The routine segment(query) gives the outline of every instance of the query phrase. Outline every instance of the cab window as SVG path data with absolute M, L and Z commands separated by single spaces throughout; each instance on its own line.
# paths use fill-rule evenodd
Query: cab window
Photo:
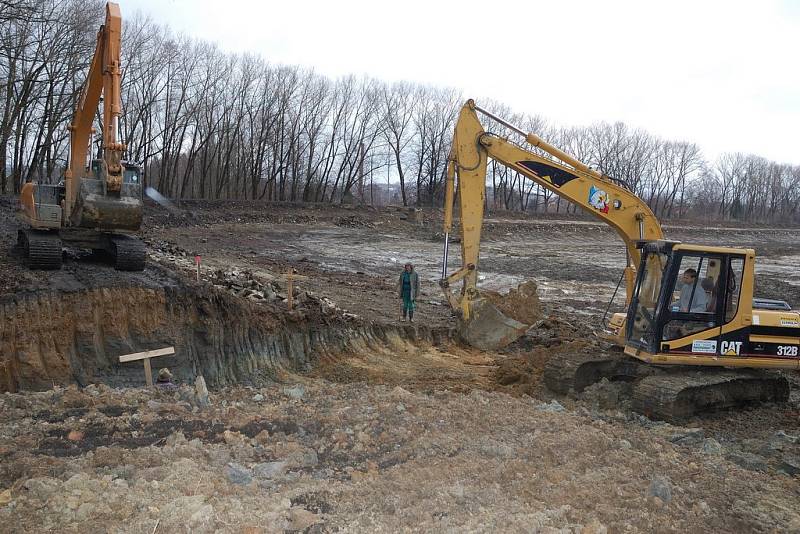
M 695 255 L 686 255 L 682 257 L 672 291 L 671 300 L 669 307 L 670 319 L 665 325 L 663 333 L 663 340 L 671 340 L 683 337 L 714 327 L 716 323 L 716 302 L 721 271 L 722 259 L 718 257 Z
M 738 257 L 729 259 L 728 280 L 726 291 L 725 308 L 725 323 L 732 321 L 738 311 L 738 307 L 740 296 L 744 265 L 744 258 Z

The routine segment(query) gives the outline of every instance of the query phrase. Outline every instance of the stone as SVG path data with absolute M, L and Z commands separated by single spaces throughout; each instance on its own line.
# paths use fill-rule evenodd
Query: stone
M 722 445 L 714 438 L 707 438 L 703 440 L 702 451 L 704 454 L 711 455 L 721 455 L 723 451 Z
M 778 441 L 782 441 L 789 444 L 796 444 L 800 443 L 800 436 L 792 435 L 787 434 L 784 430 L 779 430 L 774 433 L 771 439 Z
M 465 491 L 463 485 L 459 483 L 451 486 L 447 490 L 450 495 L 457 498 L 463 498 L 465 495 Z
M 710 511 L 711 511 L 709 505 L 704 501 L 695 502 L 692 506 L 692 512 L 697 516 L 704 516 L 709 515 Z
M 777 467 L 778 471 L 779 471 L 791 476 L 795 476 L 800 475 L 800 457 L 792 455 L 785 455 L 780 463 Z
M 201 408 L 206 408 L 210 406 L 210 398 L 209 394 L 204 377 L 201 375 L 196 378 L 195 383 L 195 401 L 197 405 Z
M 392 389 L 391 393 L 398 396 L 403 397 L 409 398 L 414 396 L 414 394 L 405 389 L 400 386 L 396 386 L 396 387 Z
M 226 477 L 231 483 L 239 485 L 249 485 L 252 481 L 252 477 L 248 469 L 238 464 L 231 462 L 226 465 L 224 469 L 224 473 Z
M 564 412 L 565 408 L 556 400 L 554 399 L 549 403 L 542 403 L 535 408 L 540 411 L 552 413 Z
M 670 482 L 666 477 L 658 476 L 652 479 L 647 491 L 647 496 L 652 497 L 657 497 L 667 504 L 671 501 L 671 493 L 672 491 Z
M 264 401 L 264 397 L 262 394 L 258 393 L 252 397 L 252 400 L 255 402 L 260 402 Z
M 632 445 L 628 440 L 622 439 L 619 443 L 619 448 L 625 450 L 631 449 Z
M 283 387 L 283 393 L 291 398 L 298 399 L 302 399 L 305 394 L 305 387 L 301 385 L 297 385 L 292 387 Z
M 579 534 L 607 534 L 608 530 L 606 526 L 601 523 L 595 518 L 591 523 L 582 527 Z
M 278 477 L 284 474 L 287 468 L 287 462 L 283 461 L 275 461 L 273 462 L 265 462 L 257 464 L 253 467 L 253 473 L 256 478 L 263 479 L 270 479 Z
M 769 456 L 777 455 L 778 453 L 783 452 L 790 448 L 797 443 L 797 437 L 786 434 L 784 431 L 780 430 L 773 434 L 764 445 L 760 448 L 759 453 Z
M 189 518 L 187 522 L 187 526 L 191 532 L 214 532 L 214 507 L 210 504 L 205 504 L 194 512 Z
M 603 410 L 609 410 L 617 407 L 621 404 L 623 396 L 623 392 L 627 385 L 621 382 L 610 382 L 607 378 L 603 378 L 602 380 L 584 389 L 581 398 L 592 403 L 596 407 Z
M 185 435 L 181 431 L 177 431 L 168 436 L 165 441 L 165 445 L 174 447 L 175 445 L 182 444 L 187 442 Z
M 767 471 L 767 466 L 766 461 L 763 457 L 747 452 L 734 452 L 726 456 L 727 459 L 746 469 L 754 471 Z
M 42 501 L 46 501 L 48 497 L 57 491 L 61 485 L 61 481 L 57 479 L 49 477 L 38 477 L 26 480 L 23 484 L 23 486 L 29 493 L 29 494 Z
M 223 439 L 227 445 L 236 446 L 242 447 L 248 445 L 249 439 L 244 435 L 238 432 L 229 431 L 228 429 L 223 432 Z
M 669 439 L 670 442 L 680 445 L 696 445 L 702 443 L 705 437 L 704 429 L 700 428 L 690 428 L 688 429 L 684 429 L 673 434 Z
M 307 449 L 302 453 L 301 462 L 302 467 L 313 467 L 318 465 L 319 461 L 318 456 L 315 450 L 311 449 Z
M 94 519 L 97 514 L 95 505 L 93 503 L 85 502 L 78 507 L 75 513 L 75 520 L 80 522 L 84 522 L 89 520 Z
M 174 532 L 211 533 L 215 531 L 213 506 L 205 503 L 205 496 L 201 495 L 179 497 L 165 504 L 161 509 L 159 515 L 162 519 L 158 531 Z
M 290 530 L 295 531 L 304 531 L 313 525 L 322 522 L 321 518 L 312 512 L 300 507 L 294 507 L 289 510 L 288 518 L 290 525 Z

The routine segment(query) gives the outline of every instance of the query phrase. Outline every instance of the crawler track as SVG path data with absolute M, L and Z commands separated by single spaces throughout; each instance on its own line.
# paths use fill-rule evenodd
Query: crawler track
M 36 269 L 56 270 L 61 268 L 62 260 L 62 243 L 57 232 L 40 231 L 29 229 L 20 229 L 18 236 L 18 243 L 23 249 L 25 253 L 25 260 L 29 268 Z
M 788 380 L 780 372 L 745 369 L 734 371 L 693 367 L 657 367 L 623 355 L 603 355 L 567 354 L 550 360 L 544 370 L 544 384 L 552 391 L 562 394 L 572 391 L 579 393 L 592 384 L 600 381 L 604 378 L 611 381 L 622 380 L 634 382 L 631 404 L 633 410 L 650 418 L 675 422 L 681 422 L 694 415 L 764 402 L 784 402 L 788 400 L 790 389 Z
M 731 371 L 699 370 L 683 371 L 666 375 L 646 377 L 639 381 L 633 390 L 632 409 L 654 419 L 679 422 L 699 413 L 721 410 L 749 404 L 765 402 L 785 402 L 789 397 L 789 384 L 786 378 L 779 373 L 751 370 Z
M 137 238 L 129 236 L 115 235 L 110 240 L 109 251 L 114 259 L 114 265 L 115 269 L 123 271 L 140 271 L 144 269 L 146 260 L 146 252 L 144 243 Z

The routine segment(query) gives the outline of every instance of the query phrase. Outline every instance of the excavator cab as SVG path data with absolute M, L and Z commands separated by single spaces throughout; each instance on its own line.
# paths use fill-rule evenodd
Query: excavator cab
M 707 347 L 712 345 L 723 326 L 733 320 L 737 312 L 743 269 L 747 251 L 723 251 L 717 248 L 705 251 L 696 247 L 686 250 L 670 242 L 657 242 L 644 245 L 641 265 L 628 317 L 626 345 L 651 353 L 656 353 L 671 349 L 676 340 L 703 338 Z M 695 349 L 702 344 L 696 343 Z
M 642 257 L 627 318 L 625 353 L 651 363 L 756 367 L 794 368 L 798 367 L 796 329 L 785 327 L 797 325 L 797 315 L 786 302 L 753 298 L 753 285 L 755 252 L 750 249 L 696 246 L 664 241 L 642 243 Z

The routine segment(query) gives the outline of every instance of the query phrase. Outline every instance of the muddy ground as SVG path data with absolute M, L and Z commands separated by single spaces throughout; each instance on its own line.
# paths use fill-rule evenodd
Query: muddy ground
M 485 353 L 457 344 L 450 331 L 454 321 L 435 282 L 441 274 L 441 212 L 425 210 L 421 225 L 407 210 L 253 205 L 249 203 L 183 203 L 170 210 L 148 204 L 144 232 L 151 264 L 144 273 L 117 273 L 88 253 L 69 251 L 61 272 L 27 272 L 14 245 L 13 200 L 0 197 L 0 301 L 4 365 L 42 380 L 16 384 L 47 390 L 0 395 L 0 525 L 15 525 L 10 531 L 140 532 L 417 531 L 605 532 L 632 531 L 799 531 L 800 401 L 796 391 L 787 405 L 763 406 L 694 418 L 679 426 L 650 421 L 629 411 L 622 384 L 602 383 L 566 397 L 549 393 L 540 380 L 544 364 L 564 350 L 604 351 L 610 348 L 593 337 L 625 260 L 621 241 L 603 226 L 587 221 L 490 214 L 485 225 L 481 286 L 504 291 L 527 279 L 537 281 L 544 317 L 526 337 L 502 353 Z M 757 295 L 800 304 L 799 230 L 680 224 L 664 228 L 669 239 L 757 248 Z M 179 387 L 168 391 L 134 388 L 142 371 L 115 363 L 118 353 L 174 344 L 178 354 L 161 362 L 174 370 Z M 395 283 L 403 262 L 413 262 L 424 281 L 415 325 L 399 324 Z M 290 313 L 283 274 L 291 268 L 299 276 Z M 193 379 L 204 374 L 212 388 L 210 406 L 197 395 Z M 202 256 L 200 281 L 195 281 L 194 255 Z M 458 263 L 458 243 L 451 246 L 451 272 Z M 31 313 L 34 332 L 22 335 Z

